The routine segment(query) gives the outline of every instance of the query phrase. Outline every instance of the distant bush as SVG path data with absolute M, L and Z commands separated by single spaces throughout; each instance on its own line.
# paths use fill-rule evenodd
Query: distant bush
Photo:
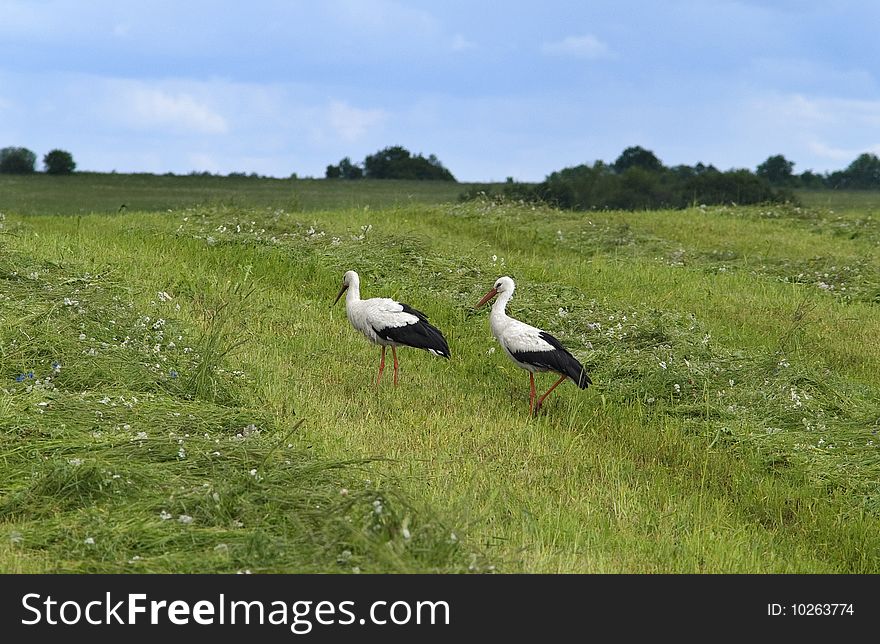
M 352 163 L 349 157 L 344 157 L 337 166 L 332 165 L 328 165 L 324 176 L 329 179 L 347 179 L 354 180 L 363 178 L 364 174 L 363 168 L 360 165 Z
M 798 177 L 798 181 L 797 185 L 804 188 L 811 189 L 821 189 L 826 187 L 826 182 L 824 176 L 813 172 L 809 170 L 802 172 Z
M 437 157 L 432 154 L 426 158 L 419 154 L 414 156 L 406 149 L 400 146 L 392 146 L 379 151 L 372 155 L 367 156 L 364 161 L 364 175 L 371 179 L 398 179 L 455 181 L 454 177 L 450 171 L 444 167 Z
M 598 161 L 593 167 L 584 165 L 554 173 L 536 188 L 536 193 L 544 201 L 575 210 L 604 209 L 619 209 L 630 210 L 664 208 L 683 208 L 696 204 L 722 204 L 727 203 L 746 204 L 791 201 L 795 198 L 789 191 L 774 189 L 766 179 L 757 176 L 746 170 L 733 170 L 725 172 L 678 167 L 674 170 L 666 168 L 652 171 L 639 167 L 630 167 L 621 174 L 611 172 L 608 166 Z
M 794 194 L 789 190 L 772 187 L 767 179 L 756 175 L 747 170 L 734 170 L 722 172 L 710 165 L 664 167 L 653 153 L 640 147 L 627 148 L 612 166 L 598 160 L 592 165 L 583 164 L 554 172 L 538 185 L 518 184 L 509 180 L 498 193 L 493 193 L 491 188 L 479 186 L 462 195 L 460 199 L 497 196 L 529 201 L 540 201 L 562 208 L 576 210 L 610 209 L 633 210 L 668 208 L 683 208 L 696 204 L 722 204 L 726 203 L 747 204 L 794 201 Z
M 467 201 L 483 199 L 488 199 L 500 203 L 505 201 L 536 202 L 540 200 L 536 192 L 534 184 L 515 182 L 511 177 L 507 181 L 503 186 L 499 192 L 495 190 L 495 184 L 474 184 L 458 195 L 459 201 Z
M 35 172 L 36 154 L 27 148 L 19 147 L 7 147 L 0 150 L 0 173 L 17 174 L 29 174 Z
M 854 189 L 880 189 L 880 158 L 873 154 L 863 153 L 844 170 L 832 173 L 826 182 L 831 188 Z
M 634 146 L 625 149 L 614 163 L 613 168 L 616 173 L 622 173 L 629 169 L 634 167 L 649 171 L 658 171 L 663 169 L 663 165 L 653 152 L 639 146 Z
M 793 172 L 794 162 L 788 161 L 782 154 L 769 157 L 768 159 L 757 167 L 756 172 L 757 176 L 764 178 L 772 185 L 785 186 L 792 186 L 796 181 Z
M 43 156 L 43 162 L 45 169 L 48 174 L 54 174 L 58 175 L 65 174 L 72 174 L 76 166 L 72 154 L 66 151 L 58 149 L 55 149 Z

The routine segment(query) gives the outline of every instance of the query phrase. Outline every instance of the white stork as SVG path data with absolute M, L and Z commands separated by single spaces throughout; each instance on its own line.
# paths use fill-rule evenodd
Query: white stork
M 581 363 L 553 336 L 542 330 L 507 316 L 505 309 L 515 290 L 515 284 L 512 278 L 505 276 L 498 279 L 491 290 L 475 305 L 478 309 L 497 295 L 497 299 L 493 305 L 490 317 L 490 326 L 492 333 L 512 361 L 521 368 L 529 371 L 530 381 L 530 414 L 536 414 L 546 397 L 568 377 L 583 390 L 593 383 Z M 560 378 L 536 401 L 534 373 L 550 371 L 560 374 Z
M 449 347 L 442 333 L 435 327 L 429 323 L 425 314 L 407 305 L 388 298 L 361 299 L 359 277 L 355 271 L 350 270 L 344 273 L 342 286 L 334 302 L 335 305 L 346 291 L 346 314 L 353 327 L 359 331 L 371 342 L 381 346 L 381 354 L 376 385 L 379 385 L 385 365 L 385 353 L 388 346 L 392 347 L 394 372 L 394 385 L 398 383 L 398 361 L 396 351 L 397 346 L 408 346 L 426 350 L 435 355 L 446 358 L 450 357 Z

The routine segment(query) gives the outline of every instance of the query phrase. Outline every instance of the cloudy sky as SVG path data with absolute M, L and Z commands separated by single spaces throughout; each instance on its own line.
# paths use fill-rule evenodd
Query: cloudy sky
M 716 0 L 629 1 L 481 0 L 162 1 L 90 0 L 0 0 L 0 146 L 25 146 L 41 157 L 54 147 L 69 150 L 82 170 L 130 172 L 253 172 L 274 176 L 323 176 L 326 165 L 349 155 L 355 162 L 387 145 L 402 145 L 414 152 L 437 155 L 460 181 L 540 180 L 553 170 L 599 159 L 612 162 L 628 145 L 649 147 L 666 165 L 712 163 L 721 169 L 754 166 L 779 152 L 796 163 L 794 172 L 840 170 L 862 152 L 880 153 L 880 3 L 873 0 L 739 2 Z

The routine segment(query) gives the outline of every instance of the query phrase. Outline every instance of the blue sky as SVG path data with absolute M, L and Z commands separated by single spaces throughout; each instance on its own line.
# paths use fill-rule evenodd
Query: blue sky
M 629 145 L 649 147 L 666 165 L 712 163 L 721 169 L 755 166 L 779 152 L 796 163 L 794 172 L 840 170 L 865 151 L 880 154 L 880 3 L 871 0 L 744 2 L 714 0 L 525 2 L 347 0 L 226 2 L 222 1 L 0 0 L 0 146 L 25 146 L 41 156 L 55 147 L 70 150 L 81 170 L 132 172 L 253 172 L 274 176 L 323 176 L 326 165 L 349 155 L 355 162 L 387 145 L 402 145 L 414 152 L 437 155 L 460 181 L 540 180 L 556 169 L 600 159 L 611 162 Z

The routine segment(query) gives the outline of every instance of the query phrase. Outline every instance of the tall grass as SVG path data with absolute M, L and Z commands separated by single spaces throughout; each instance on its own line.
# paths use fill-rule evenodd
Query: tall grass
M 142 544 L 151 569 L 195 569 L 466 570 L 549 572 L 878 572 L 880 350 L 873 340 L 880 329 L 875 297 L 880 290 L 879 225 L 863 211 L 833 212 L 819 208 L 697 208 L 686 211 L 569 213 L 510 203 L 474 203 L 305 212 L 215 204 L 162 214 L 88 215 L 79 220 L 12 215 L 7 219 L 5 283 L 23 289 L 3 304 L 3 350 L 6 392 L 0 399 L 6 457 L 17 473 L 3 489 L 6 528 L 20 537 L 5 556 L 21 569 L 45 569 L 64 558 L 64 569 L 123 569 L 141 531 L 167 540 Z M 557 335 L 589 368 L 595 385 L 584 391 L 563 384 L 536 420 L 528 416 L 528 378 L 497 351 L 476 301 L 501 274 L 511 274 L 519 285 L 510 312 Z M 401 349 L 401 385 L 373 387 L 376 353 L 329 304 L 346 269 L 360 271 L 364 296 L 394 296 L 426 312 L 450 340 L 451 361 Z M 35 410 L 41 395 L 20 391 L 16 376 L 47 369 L 61 350 L 78 385 L 62 420 Z M 113 311 L 86 320 L 62 298 L 83 299 L 83 292 L 121 300 L 129 317 Z M 85 452 L 132 484 L 117 495 L 97 470 L 68 471 L 64 461 Z M 30 328 L 60 311 L 69 325 L 55 344 Z M 100 524 L 113 548 L 99 557 L 75 541 Z M 217 356 L 201 389 L 174 390 L 199 371 L 205 345 Z M 131 332 L 113 329 L 107 318 L 138 330 L 138 345 L 124 361 L 112 347 Z M 44 284 L 20 277 L 49 265 L 60 275 Z M 286 558 L 286 537 L 310 542 L 299 559 Z M 210 548 L 209 532 L 238 557 L 225 561 Z M 141 522 L 131 526 L 106 509 L 110 502 Z M 136 427 L 117 395 L 144 411 Z M 229 289 L 238 282 L 251 293 L 239 307 Z M 32 465 L 35 452 L 54 453 L 57 463 Z M 58 496 L 54 527 L 41 512 Z M 312 516 L 300 494 L 320 495 Z M 204 529 L 188 546 L 172 537 Z M 232 504 L 218 515 L 213 492 Z M 166 320 L 162 341 L 153 327 L 158 316 Z M 62 525 L 76 538 L 55 543 Z M 355 526 L 355 537 L 342 535 L 339 526 Z M 116 408 L 99 403 L 108 390 Z M 414 526 L 425 535 L 416 549 Z M 283 482 L 295 481 L 293 498 Z
M 0 382 L 0 453 L 3 469 L 0 485 L 0 568 L 5 572 L 395 572 L 464 571 L 485 567 L 483 557 L 449 536 L 455 531 L 420 502 L 411 500 L 390 480 L 382 484 L 368 480 L 369 457 L 317 458 L 300 433 L 305 421 L 276 417 L 246 400 L 250 379 L 233 365 L 232 352 L 246 322 L 243 305 L 254 292 L 246 278 L 223 286 L 206 298 L 214 303 L 204 318 L 196 301 L 190 321 L 171 295 L 122 280 L 109 266 L 86 269 L 76 261 L 55 262 L 11 248 L 29 245 L 29 235 L 19 228 L 4 238 L 0 266 Z M 43 248 L 51 254 L 59 249 L 54 242 Z M 75 243 L 89 244 L 81 235 Z

